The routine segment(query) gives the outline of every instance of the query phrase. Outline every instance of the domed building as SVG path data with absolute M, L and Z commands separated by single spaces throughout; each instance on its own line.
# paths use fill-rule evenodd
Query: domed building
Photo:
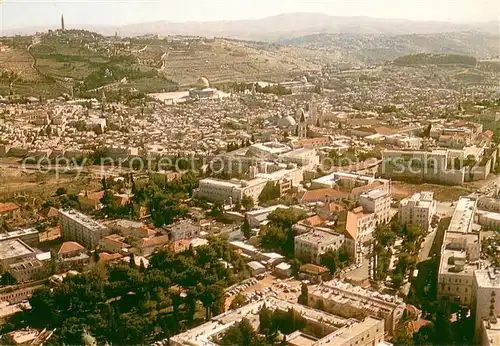
M 213 98 L 215 95 L 215 89 L 211 88 L 210 89 L 210 84 L 207 78 L 205 77 L 200 77 L 197 82 L 195 86 L 196 87 L 189 90 L 189 94 L 190 98 L 195 99 L 202 99 Z
M 205 77 L 200 77 L 198 80 L 196 85 L 197 89 L 202 90 L 208 88 L 210 88 L 210 85 L 208 79 Z
M 296 126 L 296 122 L 294 118 L 292 116 L 288 115 L 283 117 L 278 120 L 278 127 L 283 128 L 289 128 L 294 127 Z

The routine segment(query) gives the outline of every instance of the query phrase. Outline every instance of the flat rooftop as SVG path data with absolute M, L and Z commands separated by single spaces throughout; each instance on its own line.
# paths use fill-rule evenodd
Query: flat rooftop
M 37 230 L 33 228 L 27 228 L 29 229 L 18 230 L 10 232 L 2 233 L 0 235 L 0 241 L 6 240 L 9 239 L 18 238 L 23 236 L 39 234 Z
M 382 189 L 376 189 L 366 192 L 365 192 L 360 196 L 366 197 L 370 199 L 376 199 L 389 195 L 389 193 Z
M 475 271 L 475 276 L 478 287 L 485 288 L 500 289 L 500 268 L 491 268 L 481 270 Z
M 205 184 L 210 184 L 229 187 L 235 187 L 239 188 L 252 186 L 257 185 L 264 183 L 268 181 L 267 179 L 259 178 L 248 180 L 226 180 L 210 178 L 208 178 L 200 180 L 200 184 L 204 183 Z
M 34 254 L 34 250 L 22 241 L 18 239 L 11 239 L 5 240 L 0 242 L 0 260 L 4 260 L 16 257 L 22 256 L 26 256 L 32 254 Z
M 182 345 L 216 345 L 212 340 L 212 338 L 225 332 L 229 327 L 238 322 L 243 318 L 247 318 L 254 327 L 258 329 L 258 315 L 264 303 L 270 309 L 279 309 L 283 311 L 287 311 L 292 308 L 308 321 L 324 325 L 326 329 L 333 331 L 330 334 L 321 339 L 314 342 L 314 345 L 339 345 L 367 330 L 376 324 L 380 324 L 382 336 L 384 325 L 383 320 L 369 317 L 361 321 L 354 319 L 347 319 L 305 306 L 278 299 L 268 297 L 264 299 L 244 306 L 236 310 L 231 310 L 213 318 L 208 322 L 171 338 L 172 342 Z M 298 333 L 293 336 L 298 337 L 296 340 L 300 346 L 308 346 L 313 338 L 302 333 Z M 339 341 L 337 344 L 335 340 Z
M 458 202 L 451 220 L 447 233 L 469 233 L 471 229 L 473 219 L 477 201 L 476 199 L 467 197 L 461 197 Z
M 106 227 L 90 217 L 73 209 L 66 210 L 62 209 L 59 210 L 60 215 L 63 215 L 72 220 L 94 231 L 101 231 L 106 229 Z
M 331 233 L 316 228 L 312 231 L 295 237 L 296 242 L 298 240 L 309 243 L 320 244 L 328 244 L 344 238 L 343 235 L 336 233 Z
M 500 322 L 497 318 L 496 324 L 488 321 L 483 321 L 483 328 L 485 329 L 487 338 L 489 342 L 488 346 L 493 346 L 500 345 Z

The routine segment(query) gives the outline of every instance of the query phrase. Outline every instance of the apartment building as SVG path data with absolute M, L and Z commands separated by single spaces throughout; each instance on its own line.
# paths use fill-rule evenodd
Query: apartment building
M 475 222 L 480 225 L 481 225 L 483 229 L 488 230 L 500 231 L 500 213 L 487 211 L 483 210 L 477 210 L 475 214 Z
M 310 170 L 319 165 L 320 161 L 319 156 L 314 148 L 301 148 L 285 153 L 281 154 L 278 159 L 282 162 L 289 163 L 297 164 L 305 169 L 309 169 Z
M 59 211 L 59 218 L 61 234 L 64 241 L 75 241 L 83 245 L 89 249 L 93 249 L 98 246 L 100 240 L 109 234 L 109 229 L 90 217 L 75 210 L 71 209 L 67 210 L 61 209 Z
M 362 193 L 359 198 L 359 202 L 362 207 L 366 213 L 373 213 L 376 223 L 386 223 L 390 221 L 390 213 L 391 201 L 392 199 L 390 193 L 384 189 L 377 189 Z
M 475 338 L 478 343 L 482 345 L 495 345 L 499 343 L 490 343 L 490 340 L 494 340 L 496 335 L 497 342 L 500 341 L 500 269 L 491 267 L 487 269 L 475 270 L 474 275 L 472 313 L 475 319 Z
M 163 226 L 167 233 L 171 242 L 176 241 L 184 239 L 190 239 L 194 238 L 199 237 L 200 233 L 200 227 L 186 220 L 184 220 L 177 223 L 171 225 Z
M 358 318 L 361 316 L 370 316 L 383 319 L 385 330 L 392 333 L 394 332 L 399 321 L 400 321 L 406 306 L 402 299 L 392 295 L 388 295 L 340 281 L 336 280 L 332 280 L 320 284 L 308 293 L 308 306 L 315 307 L 333 314 L 348 318 Z
M 333 231 L 316 227 L 310 227 L 310 232 L 309 232 L 296 236 L 294 241 L 295 247 L 295 256 L 310 263 L 319 264 L 321 255 L 322 255 L 330 250 L 338 250 L 344 246 L 344 235 L 332 232 Z
M 36 254 L 35 250 L 19 239 L 8 239 L 0 242 L 0 270 L 1 272 L 9 270 L 9 265 L 26 260 L 33 260 L 36 258 Z
M 259 320 L 259 313 L 264 305 L 272 311 L 277 310 L 283 312 L 293 309 L 305 319 L 306 327 L 301 331 L 296 331 L 286 336 L 286 341 L 288 345 L 306 346 L 321 345 L 348 346 L 369 346 L 378 345 L 384 341 L 384 322 L 382 318 L 368 317 L 358 319 L 350 318 L 345 318 L 299 304 L 273 298 L 267 298 L 262 300 L 248 304 L 238 309 L 228 311 L 199 326 L 170 338 L 170 344 L 174 346 L 189 345 L 208 345 L 217 346 L 216 339 L 225 333 L 229 327 L 245 318 L 258 330 Z
M 261 193 L 268 181 L 267 179 L 259 178 L 246 181 L 247 180 L 239 180 L 233 179 L 229 181 L 211 178 L 201 179 L 199 185 L 198 197 L 213 202 L 223 202 L 228 203 L 232 200 L 232 203 L 240 202 L 245 195 L 251 197 L 255 201 L 257 201 Z
M 448 297 L 451 300 L 466 306 L 470 306 L 472 302 L 472 295 L 474 275 L 474 271 L 479 269 L 480 250 L 481 248 L 480 235 L 478 229 L 473 223 L 477 199 L 469 197 L 461 197 L 458 202 L 450 223 L 449 227 L 444 236 L 438 273 L 437 294 L 438 298 Z
M 249 223 L 251 228 L 257 228 L 261 225 L 267 222 L 267 217 L 273 212 L 278 209 L 287 209 L 290 207 L 283 205 L 274 205 L 276 206 L 265 207 L 267 208 L 258 209 L 246 212 L 246 217 Z
M 382 162 L 379 168 L 379 173 L 382 177 L 387 178 L 417 181 L 418 182 L 424 182 L 437 183 L 447 185 L 462 185 L 465 180 L 465 168 L 460 168 L 448 167 L 448 161 L 453 159 L 448 150 L 439 149 L 430 151 L 398 150 L 391 150 L 385 149 L 382 154 Z
M 48 276 L 49 272 L 49 267 L 44 263 L 36 258 L 32 259 L 25 259 L 15 263 L 9 265 L 8 270 L 19 283 L 25 282 L 27 281 L 38 280 Z
M 433 217 L 436 213 L 437 203 L 433 198 L 434 192 L 422 191 L 402 200 L 399 205 L 399 222 L 402 224 L 414 224 L 419 226 L 425 233 L 429 230 Z
M 34 247 L 38 246 L 39 242 L 39 233 L 36 229 L 32 228 L 27 228 L 29 229 L 25 229 L 19 230 L 3 233 L 0 234 L 0 242 L 6 240 L 15 239 L 19 239 L 21 240 L 28 245 L 32 247 Z

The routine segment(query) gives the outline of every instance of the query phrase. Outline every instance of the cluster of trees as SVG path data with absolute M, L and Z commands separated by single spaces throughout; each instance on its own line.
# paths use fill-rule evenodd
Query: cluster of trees
M 147 186 L 137 187 L 132 174 L 126 176 L 125 183 L 131 186 L 133 196 L 127 204 L 122 206 L 116 205 L 114 195 L 114 190 L 121 190 L 122 186 L 115 186 L 123 184 L 114 182 L 103 177 L 102 182 L 102 188 L 104 194 L 100 201 L 103 207 L 100 213 L 112 217 L 126 217 L 135 218 L 137 212 L 141 206 L 146 206 L 151 217 L 157 227 L 172 223 L 175 219 L 186 216 L 188 212 L 187 205 L 183 204 L 182 201 L 192 196 L 193 190 L 198 186 L 199 177 L 191 171 L 172 181 L 168 181 L 164 179 L 150 179 Z
M 270 181 L 266 185 L 259 196 L 259 203 L 261 204 L 275 200 L 280 198 L 281 197 L 279 185 L 274 182 Z
M 293 93 L 291 91 L 280 84 L 274 85 L 268 85 L 263 87 L 256 83 L 255 84 L 251 83 L 239 83 L 235 82 L 237 83 L 232 83 L 223 87 L 224 90 L 235 92 L 244 92 L 247 90 L 252 90 L 255 86 L 255 91 L 259 93 L 274 94 L 279 96 L 284 95 L 289 95 Z
M 458 64 L 463 65 L 476 66 L 477 62 L 476 58 L 469 56 L 460 55 L 454 54 L 436 54 L 421 53 L 417 54 L 413 54 L 400 57 L 394 60 L 394 64 L 401 66 L 423 65 L 427 65 L 431 64 L 436 65 L 454 65 Z
M 292 258 L 294 255 L 294 239 L 296 235 L 292 228 L 293 225 L 307 216 L 306 212 L 300 209 L 291 208 L 287 209 L 278 208 L 268 216 L 269 223 L 263 228 L 260 234 L 261 238 L 261 245 L 264 249 L 278 252 L 285 256 Z
M 57 328 L 51 344 L 81 344 L 82 331 L 86 330 L 96 338 L 98 344 L 110 343 L 117 344 L 151 344 L 154 340 L 168 337 L 202 322 L 213 314 L 224 312 L 225 288 L 247 276 L 244 261 L 239 255 L 232 251 L 228 243 L 221 239 L 210 239 L 208 244 L 176 254 L 164 249 L 152 254 L 148 268 L 142 265 L 138 268 L 133 264 L 116 264 L 107 266 L 98 262 L 90 272 L 66 278 L 62 283 L 51 290 L 47 287 L 36 290 L 30 300 L 32 310 L 23 312 L 21 318 L 17 317 L 4 325 L 0 332 L 4 333 L 14 329 L 29 326 L 36 328 Z M 233 264 L 233 268 L 229 269 L 224 266 L 221 259 Z
M 467 309 L 451 303 L 449 300 L 443 299 L 433 303 L 431 315 L 428 317 L 431 323 L 420 328 L 418 332 L 412 335 L 407 326 L 408 318 L 404 315 L 400 324 L 396 327 L 395 336 L 393 342 L 395 346 L 418 346 L 445 345 L 468 345 L 473 344 L 473 334 L 474 328 L 472 316 L 467 317 Z M 451 323 L 451 314 L 456 313 L 457 320 Z
M 230 327 L 216 343 L 223 346 L 244 345 L 248 346 L 267 345 L 277 344 L 282 345 L 287 345 L 286 340 L 278 340 L 278 334 L 287 335 L 295 331 L 304 329 L 307 323 L 303 317 L 298 312 L 293 309 L 285 311 L 279 309 L 271 310 L 264 304 L 259 313 L 259 327 L 258 331 L 254 329 L 252 325 L 248 319 L 244 318 L 238 323 Z
M 482 248 L 481 253 L 485 254 L 489 258 L 492 263 L 493 266 L 500 267 L 500 236 L 499 234 L 495 234 L 495 235 L 484 239 L 481 244 Z
M 389 269 L 390 260 L 393 254 L 392 247 L 395 243 L 397 237 L 403 238 L 398 261 L 395 268 L 391 274 L 391 278 L 394 288 L 398 289 L 403 284 L 405 276 L 408 270 L 413 269 L 418 261 L 418 253 L 420 249 L 420 245 L 423 239 L 423 231 L 418 225 L 401 225 L 397 222 L 393 222 L 389 225 L 379 225 L 374 232 L 374 237 L 376 241 L 375 250 L 378 260 L 375 270 L 375 281 L 384 280 L 387 276 Z
M 334 275 L 337 271 L 342 269 L 348 265 L 351 261 L 351 260 L 344 250 L 340 249 L 341 250 L 329 250 L 320 257 L 320 264 L 325 267 L 329 269 L 331 274 Z

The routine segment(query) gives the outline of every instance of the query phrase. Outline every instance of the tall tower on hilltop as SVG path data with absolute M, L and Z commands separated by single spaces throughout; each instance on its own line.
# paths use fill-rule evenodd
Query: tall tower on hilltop
M 65 16 L 61 15 L 61 30 L 63 30 L 64 32 L 65 28 L 64 17 Z

